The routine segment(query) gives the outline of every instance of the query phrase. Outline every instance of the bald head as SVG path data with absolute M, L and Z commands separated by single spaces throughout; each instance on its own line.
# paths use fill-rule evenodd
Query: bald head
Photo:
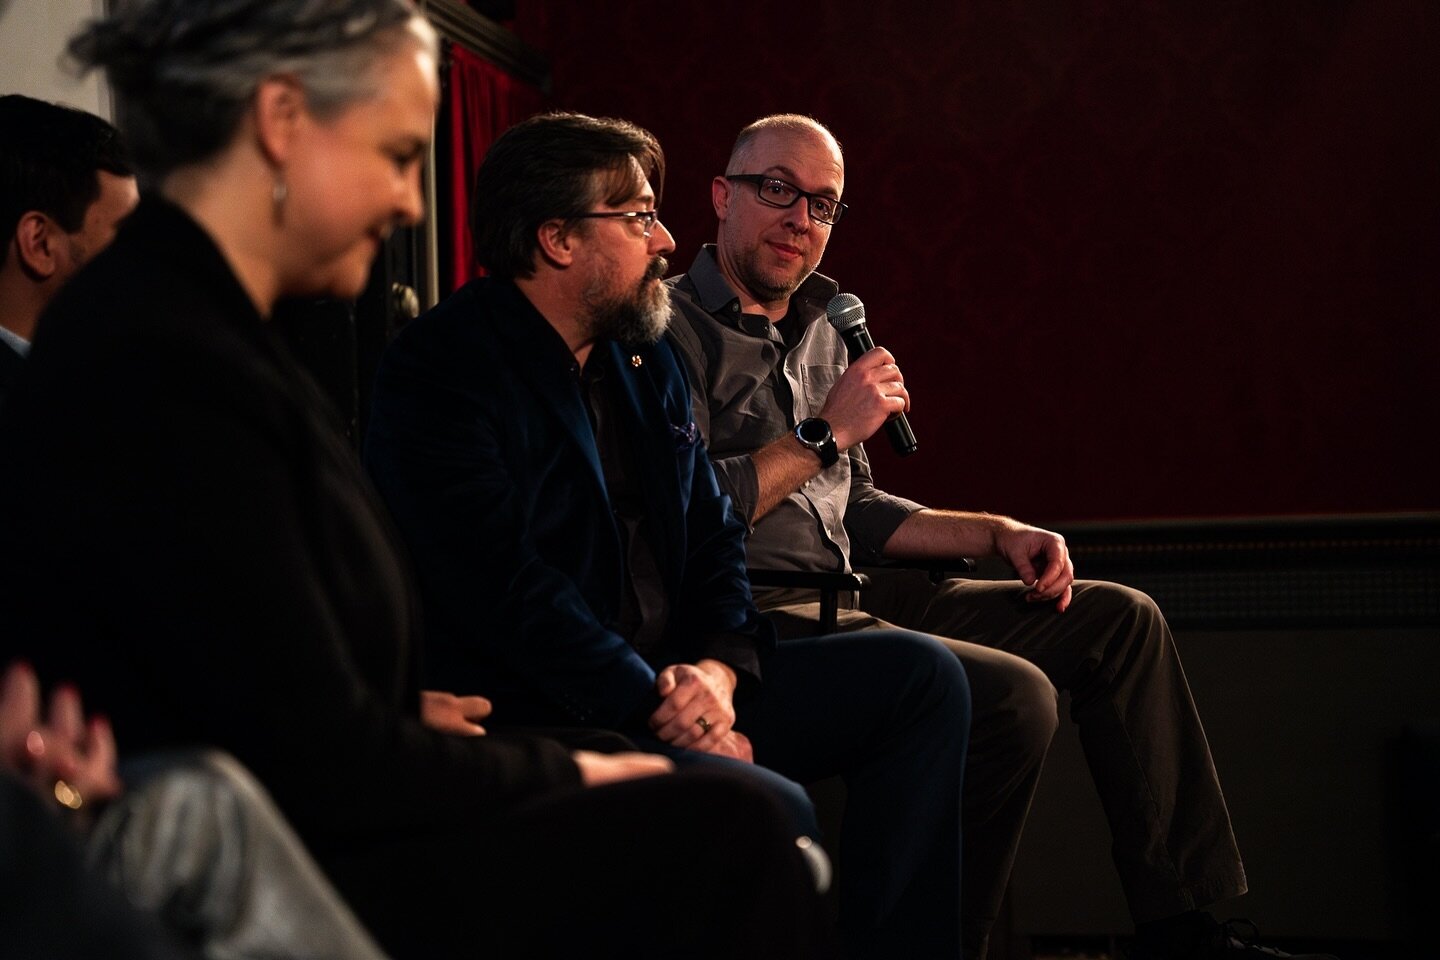
M 725 174 L 712 180 L 712 203 L 718 219 L 716 265 L 739 296 L 745 309 L 757 308 L 774 319 L 787 310 L 789 297 L 818 266 L 828 243 L 833 219 L 822 213 L 818 219 L 810 214 L 813 203 L 838 205 L 844 189 L 843 157 L 837 139 L 815 119 L 790 113 L 761 118 L 743 129 L 737 138 Z
M 821 143 L 833 154 L 843 173 L 843 153 L 839 142 L 825 126 L 813 118 L 799 114 L 774 114 L 756 120 L 741 130 L 734 143 L 726 169 L 727 175 L 749 172 L 747 167 L 754 163 L 754 146 L 759 139 L 772 137 L 790 138 Z

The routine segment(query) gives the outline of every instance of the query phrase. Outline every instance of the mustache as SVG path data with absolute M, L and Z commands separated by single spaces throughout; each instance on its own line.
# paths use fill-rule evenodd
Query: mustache
M 656 256 L 648 265 L 643 278 L 643 281 L 647 282 L 651 280 L 659 280 L 663 279 L 668 271 L 669 264 L 666 258 L 662 256 Z

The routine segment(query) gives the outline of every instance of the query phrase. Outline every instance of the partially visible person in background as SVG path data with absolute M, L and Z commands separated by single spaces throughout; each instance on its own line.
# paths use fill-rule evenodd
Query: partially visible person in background
M 121 960 L 194 960 L 154 920 L 130 907 L 118 893 L 85 866 L 74 836 L 62 826 L 59 816 L 71 813 L 59 798 L 73 804 L 87 790 L 97 802 L 116 792 L 113 745 L 107 723 L 98 720 L 77 740 L 69 740 L 45 728 L 39 718 L 38 689 L 27 666 L 11 665 L 0 684 L 0 947 L 6 957 L 69 960 L 105 956 Z M 67 694 L 61 696 L 51 717 L 69 714 Z
M 383 954 L 337 896 L 262 789 L 235 760 L 215 751 L 185 751 L 148 755 L 128 762 L 121 782 L 113 732 L 105 717 L 85 718 L 78 690 L 66 683 L 55 687 L 42 717 L 40 684 L 28 664 L 14 663 L 0 681 L 0 775 L 7 776 L 5 835 L 0 842 L 18 847 L 7 861 L 14 872 L 0 925 L 8 952 L 50 957 L 113 955 L 124 948 L 167 955 L 172 948 L 197 957 L 287 960 L 383 960 Z M 23 782 L 51 812 L 36 814 L 34 803 L 14 789 Z M 87 865 L 80 868 L 78 840 L 88 847 Z M 51 849 L 36 857 L 37 836 Z M 138 913 L 117 905 L 117 891 Z M 62 820 L 73 828 L 66 837 L 56 828 Z M 25 817 L 33 836 L 21 838 Z
M 133 210 L 138 200 L 136 180 L 116 128 L 90 113 L 15 94 L 0 96 L 0 406 L 16 382 L 40 314 L 59 289 L 84 263 L 112 241 L 121 220 Z

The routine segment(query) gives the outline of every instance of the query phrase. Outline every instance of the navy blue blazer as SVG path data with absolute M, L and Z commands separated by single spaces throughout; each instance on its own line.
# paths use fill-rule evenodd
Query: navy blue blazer
M 593 350 L 607 352 L 623 384 L 616 426 L 632 431 L 640 478 L 671 613 L 661 651 L 649 663 L 614 629 L 625 584 L 622 550 L 573 357 L 561 338 L 513 284 L 480 278 L 408 326 L 388 349 L 379 368 L 365 454 L 366 464 L 408 543 L 418 569 L 426 620 L 427 682 L 460 693 L 483 692 L 495 702 L 497 723 L 573 723 L 636 730 L 659 702 L 653 691 L 656 667 L 712 656 L 758 678 L 760 653 L 774 646 L 774 632 L 754 607 L 744 567 L 744 529 L 721 492 L 692 416 L 687 380 L 668 342 L 631 350 L 603 340 Z

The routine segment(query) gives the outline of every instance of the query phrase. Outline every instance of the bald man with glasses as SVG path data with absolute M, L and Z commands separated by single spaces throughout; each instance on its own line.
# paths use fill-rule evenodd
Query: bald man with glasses
M 832 133 L 811 117 L 783 114 L 762 118 L 739 132 L 724 174 L 711 181 L 718 241 L 701 249 L 687 273 L 669 281 L 675 315 L 669 334 L 688 367 L 696 423 L 707 443 L 721 485 L 748 529 L 749 566 L 786 571 L 848 571 L 853 563 L 997 555 L 1017 570 L 1018 581 L 947 580 L 937 586 L 920 570 L 874 571 L 857 607 L 838 611 L 841 632 L 901 627 L 935 635 L 964 662 L 974 701 L 964 796 L 964 935 L 967 959 L 983 960 L 1044 758 L 1056 727 L 1058 690 L 1067 690 L 1093 777 L 1111 825 L 1116 865 L 1139 935 L 1134 957 L 1149 960 L 1272 960 L 1279 955 L 1243 940 L 1200 908 L 1246 892 L 1246 880 L 1206 740 L 1164 617 L 1148 596 L 1117 584 L 1077 580 L 1062 537 L 1003 516 L 931 509 L 875 488 L 863 442 L 909 407 L 909 394 L 895 357 L 878 347 L 853 359 L 825 316 L 839 286 L 816 271 L 832 233 L 843 222 L 844 156 Z M 814 634 L 820 612 L 814 590 L 756 589 L 756 602 L 784 638 Z

